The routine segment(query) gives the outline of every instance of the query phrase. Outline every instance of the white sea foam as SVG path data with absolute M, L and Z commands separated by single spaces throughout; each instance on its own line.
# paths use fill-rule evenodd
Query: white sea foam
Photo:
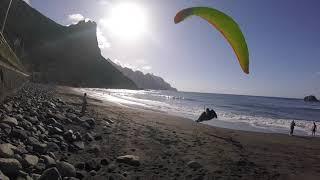
M 109 89 L 87 88 L 83 89 L 75 89 L 80 92 L 87 92 L 90 96 L 118 104 L 119 105 L 130 107 L 140 107 L 146 109 L 151 109 L 185 117 L 195 120 L 203 111 L 203 106 L 198 104 L 189 103 L 189 104 L 184 103 L 187 97 L 164 94 L 160 91 L 148 90 L 139 90 Z M 224 109 L 218 109 L 217 112 L 219 118 L 204 123 L 209 125 L 220 126 L 226 128 L 238 129 L 252 131 L 250 130 L 266 132 L 288 133 L 291 121 L 295 120 L 296 124 L 295 131 L 301 135 L 309 135 L 311 131 L 312 122 L 305 120 L 290 119 L 276 118 L 264 117 L 256 115 L 247 115 L 239 113 L 225 111 Z M 318 109 L 320 107 L 311 107 L 314 109 Z

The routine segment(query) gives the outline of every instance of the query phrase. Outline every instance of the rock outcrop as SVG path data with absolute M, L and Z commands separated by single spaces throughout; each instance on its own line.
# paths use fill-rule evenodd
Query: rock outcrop
M 304 101 L 307 102 L 319 102 L 319 101 L 314 95 L 310 95 L 305 97 L 304 96 Z
M 114 63 L 109 59 L 107 60 L 111 63 L 120 71 L 127 77 L 133 81 L 138 87 L 138 88 L 143 89 L 163 90 L 177 91 L 177 89 L 172 87 L 171 85 L 162 78 L 149 73 L 145 74 L 143 72 L 139 71 L 135 71 L 129 68 L 120 66 L 120 65 Z
M 14 0 L 10 9 L 14 9 L 9 14 L 4 34 L 9 43 L 16 50 L 15 43 L 16 39 L 20 41 L 19 47 L 21 51 L 17 52 L 29 72 L 34 72 L 34 80 L 40 82 L 47 82 L 67 85 L 87 87 L 114 88 L 121 88 L 136 89 L 134 82 L 122 74 L 119 70 L 114 67 L 101 55 L 97 40 L 96 31 L 97 26 L 95 22 L 89 21 L 88 22 L 82 21 L 75 25 L 65 26 L 58 24 L 40 13 L 21 0 Z M 9 0 L 0 0 L 0 17 L 3 17 L 9 4 Z M 0 21 L 0 27 L 2 27 L 2 21 Z

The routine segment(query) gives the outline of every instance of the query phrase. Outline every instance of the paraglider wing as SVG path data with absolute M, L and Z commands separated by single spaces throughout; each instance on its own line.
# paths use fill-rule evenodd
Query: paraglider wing
M 243 34 L 240 29 L 238 25 L 232 18 L 225 14 L 215 9 L 210 8 L 206 7 L 194 7 L 190 8 L 184 9 L 177 13 L 174 19 L 174 21 L 176 24 L 193 15 L 199 16 L 207 21 L 222 33 L 232 47 L 237 57 L 241 67 L 243 71 L 247 74 L 249 73 L 249 54 L 247 44 Z

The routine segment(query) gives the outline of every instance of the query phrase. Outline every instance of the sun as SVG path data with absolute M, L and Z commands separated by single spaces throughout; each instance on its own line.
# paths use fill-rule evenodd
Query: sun
M 125 2 L 127 3 L 118 4 L 114 6 L 111 10 L 111 12 L 107 22 L 110 31 L 122 39 L 129 40 L 136 40 L 140 37 L 146 32 L 147 28 L 147 17 L 144 8 L 143 8 L 137 4 L 129 2 Z

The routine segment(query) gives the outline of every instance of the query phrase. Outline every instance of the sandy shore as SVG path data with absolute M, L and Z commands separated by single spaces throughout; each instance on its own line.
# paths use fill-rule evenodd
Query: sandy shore
M 318 179 L 320 175 L 320 138 L 291 136 L 286 135 L 257 133 L 218 128 L 194 122 L 190 120 L 161 113 L 134 109 L 119 106 L 96 99 L 89 98 L 88 112 L 99 122 L 93 131 L 103 136 L 102 141 L 94 142 L 102 148 L 97 154 L 87 153 L 70 154 L 69 161 L 75 163 L 87 159 L 100 157 L 107 158 L 112 162 L 119 156 L 131 154 L 140 157 L 140 166 L 135 167 L 119 164 L 116 171 L 122 178 L 143 177 L 147 179 L 155 178 L 160 179 L 298 179 Z M 80 108 L 81 96 L 70 88 L 64 87 L 58 87 L 57 96 L 67 102 Z M 93 179 L 105 179 L 109 174 L 109 169 L 101 169 Z M 111 126 L 106 120 L 110 120 L 114 122 Z

